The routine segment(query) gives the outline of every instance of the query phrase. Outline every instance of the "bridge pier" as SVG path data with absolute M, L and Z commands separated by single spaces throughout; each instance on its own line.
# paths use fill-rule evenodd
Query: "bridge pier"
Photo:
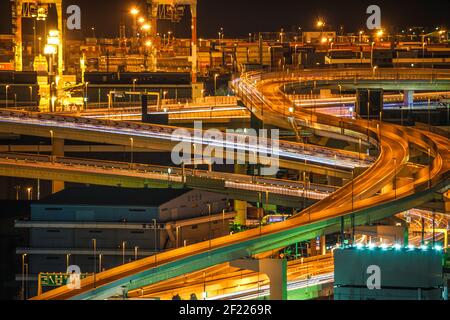
M 412 90 L 404 90 L 403 101 L 404 106 L 410 108 L 408 107 L 412 107 L 414 100 L 414 91 Z
M 234 200 L 234 208 L 236 212 L 235 223 L 242 225 L 246 225 L 247 213 L 247 202 L 245 201 L 238 200 Z M 235 164 L 234 169 L 234 173 L 241 174 L 247 174 L 246 165 Z
M 56 138 L 52 138 L 52 155 L 54 156 L 63 157 L 64 155 L 64 139 Z M 52 194 L 56 193 L 60 191 L 64 190 L 65 185 L 64 181 L 59 181 L 53 180 L 52 183 Z
M 230 262 L 230 266 L 242 269 L 250 270 L 266 274 L 268 276 L 270 283 L 270 300 L 287 300 L 287 261 L 279 259 L 262 259 L 258 260 L 254 259 L 241 259 Z
M 326 237 L 324 236 L 320 236 L 319 243 L 319 247 L 317 247 L 317 239 L 315 238 L 310 240 L 310 254 L 311 256 L 324 255 L 326 254 Z

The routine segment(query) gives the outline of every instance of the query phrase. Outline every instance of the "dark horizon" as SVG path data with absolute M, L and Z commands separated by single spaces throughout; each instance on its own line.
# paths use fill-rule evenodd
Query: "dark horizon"
M 234 0 L 221 1 L 217 0 L 198 0 L 198 37 L 216 38 L 220 27 L 224 28 L 225 37 L 245 37 L 254 32 L 277 32 L 282 28 L 286 31 L 296 30 L 300 26 L 305 30 L 314 30 L 314 25 L 318 18 L 323 18 L 331 29 L 338 30 L 341 25 L 346 32 L 354 32 L 361 29 L 365 29 L 365 23 L 367 18 L 366 9 L 370 4 L 377 4 L 381 7 L 383 28 L 398 30 L 402 28 L 413 26 L 429 28 L 448 26 L 448 14 L 450 7 L 449 1 L 441 0 L 399 0 L 395 1 L 385 0 L 374 1 L 362 0 L 324 0 L 319 2 L 310 0 L 284 0 L 278 1 L 274 4 L 253 0 L 242 1 Z M 139 0 L 100 0 L 94 2 L 90 0 L 63 0 L 64 11 L 67 6 L 73 4 L 79 5 L 82 11 L 82 25 L 84 37 L 92 35 L 90 27 L 94 26 L 98 37 L 114 37 L 118 35 L 120 22 L 124 20 L 129 31 L 131 27 L 131 18 L 127 11 Z M 159 31 L 164 32 L 172 29 L 178 37 L 188 37 L 190 32 L 188 15 L 178 24 L 162 21 L 159 25 Z M 10 33 L 10 17 L 9 0 L 0 0 L 0 34 Z M 67 36 L 71 38 L 81 36 L 79 32 L 68 31 Z

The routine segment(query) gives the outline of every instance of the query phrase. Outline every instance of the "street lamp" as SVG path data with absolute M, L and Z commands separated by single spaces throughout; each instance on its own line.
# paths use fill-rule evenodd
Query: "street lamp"
M 85 85 L 85 91 L 84 102 L 85 110 L 87 110 L 88 106 L 88 88 L 89 82 L 86 82 Z
M 212 240 L 211 227 L 211 203 L 208 202 L 207 205 L 208 209 L 209 223 L 209 250 L 211 250 L 211 244 L 212 246 L 211 242 Z
M 123 241 L 122 244 L 122 263 L 125 264 L 125 251 L 126 241 Z
M 97 243 L 95 237 L 93 240 L 92 238 L 93 252 L 94 263 L 93 274 L 93 285 L 95 289 L 96 287 L 96 257 Z
M 172 172 L 172 168 L 168 168 L 167 172 L 168 180 L 168 186 L 170 189 L 170 176 Z
M 423 40 L 422 47 L 422 67 L 425 68 L 425 48 L 426 44 Z
M 154 253 L 155 261 L 155 265 L 156 267 L 157 259 L 157 221 L 156 219 L 152 219 L 153 224 L 154 228 Z
M 133 37 L 137 37 L 137 15 L 138 15 L 140 11 L 135 7 L 133 7 L 130 11 L 130 12 L 133 17 Z
M 32 187 L 28 187 L 27 190 L 27 197 L 30 202 L 32 199 Z
M 69 253 L 67 254 L 66 255 L 66 269 L 68 270 L 70 263 L 70 258 L 71 254 Z
M 17 185 L 15 186 L 14 187 L 14 188 L 16 192 L 16 201 L 20 200 L 19 199 L 19 192 L 21 188 L 21 186 Z
M 8 90 L 10 86 L 11 85 L 6 85 L 5 87 L 6 91 L 5 102 L 5 107 L 8 108 Z
M 378 70 L 378 66 L 373 66 L 372 70 L 373 72 L 373 78 L 375 78 L 375 73 L 377 68 Z
M 50 86 L 50 100 L 54 96 L 53 91 L 54 93 L 53 82 L 53 78 L 54 74 L 53 69 L 53 64 L 54 56 L 57 52 L 57 50 L 56 45 L 50 43 L 45 45 L 44 50 L 44 54 L 48 56 L 49 62 L 48 74 Z M 49 111 L 53 112 L 53 101 L 51 101 L 51 110 Z M 49 40 L 53 38 L 52 36 Z
M 152 27 L 148 24 L 144 24 L 142 27 L 142 30 L 146 32 L 148 32 L 151 28 Z
M 217 79 L 219 76 L 220 75 L 216 73 L 214 76 L 214 93 L 216 97 L 217 95 Z
M 373 54 L 375 42 L 372 42 L 371 45 L 371 67 L 373 67 L 373 62 L 374 54 Z
M 132 166 L 133 164 L 133 162 L 134 158 L 133 160 L 134 148 L 134 138 L 130 137 L 130 162 Z
M 103 254 L 99 254 L 99 272 L 102 272 L 102 266 Z
M 25 257 L 28 255 L 25 253 L 23 254 L 22 255 L 22 300 L 25 300 Z

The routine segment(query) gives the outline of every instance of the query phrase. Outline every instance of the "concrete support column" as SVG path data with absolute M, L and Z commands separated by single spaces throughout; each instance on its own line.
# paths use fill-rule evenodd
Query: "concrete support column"
M 52 141 L 52 155 L 55 156 L 64 156 L 64 139 L 57 138 L 53 138 Z M 52 194 L 56 193 L 60 191 L 64 190 L 64 181 L 52 181 Z
M 414 99 L 414 91 L 412 90 L 405 90 L 404 93 L 404 97 L 403 102 L 405 107 L 411 107 L 413 105 Z
M 247 211 L 247 202 L 245 201 L 238 200 L 234 200 L 234 208 L 236 212 L 235 223 L 237 223 L 241 225 L 246 225 Z M 236 164 L 234 167 L 234 172 L 238 174 L 247 174 L 246 167 L 247 166 L 243 165 Z
M 310 240 L 310 252 L 311 256 L 316 256 L 318 254 L 317 247 L 316 239 L 315 238 Z
M 321 255 L 325 255 L 326 253 L 326 237 L 325 235 L 320 237 L 320 247 Z
M 237 223 L 241 225 L 246 225 L 247 211 L 247 203 L 246 201 L 234 200 L 234 208 L 236 212 L 235 221 L 235 223 Z
M 269 279 L 270 283 L 270 300 L 287 300 L 287 261 L 283 259 L 284 260 L 274 259 L 263 259 L 259 260 L 253 259 L 242 259 L 230 262 L 230 266 L 242 269 L 250 270 L 262 273 L 267 275 Z

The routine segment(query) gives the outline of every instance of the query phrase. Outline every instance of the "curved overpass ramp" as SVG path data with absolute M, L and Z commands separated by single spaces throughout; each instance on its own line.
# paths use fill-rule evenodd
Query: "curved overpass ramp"
M 373 165 L 361 175 L 328 197 L 284 222 L 267 226 L 169 251 L 102 272 L 96 276 L 95 283 L 92 276 L 81 281 L 81 290 L 72 290 L 62 287 L 43 294 L 35 299 L 100 299 L 123 293 L 121 289 L 130 290 L 222 263 L 280 248 L 293 243 L 338 231 L 342 222 L 348 225 L 352 219 L 355 225 L 369 223 L 419 205 L 432 199 L 435 192 L 442 192 L 448 190 L 450 181 L 449 177 L 450 161 L 449 139 L 424 131 L 375 122 L 339 119 L 324 115 L 314 115 L 302 110 L 295 110 L 290 116 L 300 120 L 319 131 L 330 132 L 337 134 L 361 135 L 368 134 L 371 142 L 379 146 L 380 155 Z M 269 73 L 263 81 L 252 79 L 252 75 L 247 75 L 234 83 L 240 96 L 245 98 L 252 109 L 264 115 L 264 120 L 284 124 L 288 122 L 280 111 L 285 109 L 287 99 L 279 87 L 295 78 L 281 79 L 275 75 Z M 433 158 L 432 163 L 419 171 L 411 182 L 391 191 L 379 193 L 380 188 L 391 182 L 396 173 L 409 161 L 409 144 L 425 149 Z M 318 79 L 323 76 L 319 72 L 311 76 Z M 423 80 L 429 79 L 424 72 Z

